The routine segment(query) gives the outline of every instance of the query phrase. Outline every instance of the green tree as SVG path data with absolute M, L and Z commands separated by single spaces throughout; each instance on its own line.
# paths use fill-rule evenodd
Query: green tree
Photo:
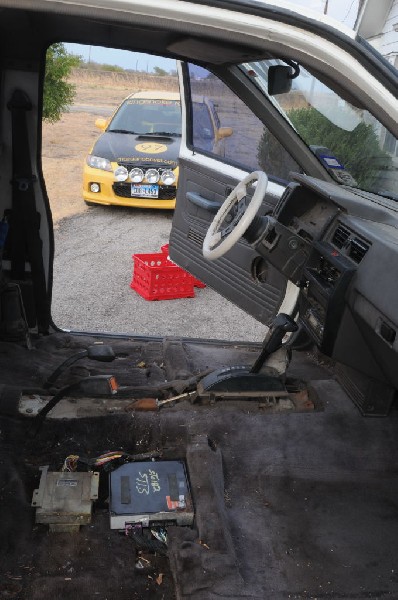
M 123 73 L 125 72 L 125 69 L 119 66 L 105 63 L 100 65 L 100 69 L 106 71 L 112 72 Z
M 304 107 L 288 111 L 288 117 L 300 135 L 308 146 L 320 146 L 327 147 L 333 156 L 338 159 L 357 182 L 359 187 L 370 191 L 377 181 L 382 170 L 388 169 L 391 164 L 391 157 L 380 148 L 378 139 L 371 125 L 360 122 L 352 132 L 342 129 L 332 123 L 313 107 Z M 286 160 L 286 154 L 276 142 L 275 138 L 265 128 L 258 146 L 257 157 L 261 168 L 268 172 L 274 172 L 283 177 L 287 178 L 289 171 L 298 169 L 292 160 Z
M 392 162 L 390 156 L 380 148 L 379 141 L 371 125 L 360 122 L 353 131 L 347 131 L 331 123 L 328 119 L 315 109 L 311 108 L 290 109 L 288 116 L 302 138 L 308 145 L 317 146 L 324 146 L 330 149 L 331 153 L 343 164 L 345 168 L 358 183 L 359 187 L 370 190 L 379 176 L 381 170 L 388 168 Z
M 62 43 L 58 43 L 49 47 L 47 51 L 46 62 L 44 86 L 43 103 L 43 119 L 52 123 L 58 121 L 68 105 L 72 103 L 75 95 L 75 86 L 67 81 L 72 68 L 80 65 L 81 61 L 81 57 L 69 54 Z
M 165 70 L 157 66 L 155 66 L 153 70 L 155 75 L 160 76 L 167 76 L 168 74 L 169 73 Z

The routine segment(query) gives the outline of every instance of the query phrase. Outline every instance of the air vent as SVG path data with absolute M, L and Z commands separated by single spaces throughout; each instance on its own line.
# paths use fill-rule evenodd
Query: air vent
M 359 264 L 364 257 L 370 246 L 369 244 L 363 240 L 356 238 L 350 239 L 350 245 L 348 251 L 348 255 L 355 263 Z
M 342 249 L 349 238 L 351 231 L 341 225 L 339 225 L 335 231 L 332 238 L 332 244 L 336 246 L 337 248 Z
M 203 245 L 204 237 L 201 233 L 191 228 L 188 233 L 188 239 L 189 239 L 198 245 L 201 246 Z

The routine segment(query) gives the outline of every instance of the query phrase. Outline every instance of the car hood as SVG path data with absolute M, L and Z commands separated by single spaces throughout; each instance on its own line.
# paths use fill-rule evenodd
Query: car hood
M 167 165 L 171 168 L 175 168 L 177 164 L 181 139 L 178 137 L 126 134 L 113 132 L 106 132 L 99 137 L 92 150 L 93 155 L 110 160 L 110 162 L 146 164 L 150 165 L 157 164 Z

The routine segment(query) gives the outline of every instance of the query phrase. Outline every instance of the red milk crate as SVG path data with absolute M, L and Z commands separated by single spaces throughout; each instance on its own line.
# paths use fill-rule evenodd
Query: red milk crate
M 130 287 L 147 300 L 161 300 L 193 297 L 195 296 L 192 276 L 168 259 L 166 253 L 161 253 L 139 254 L 133 254 L 132 256 L 134 263 L 133 275 Z
M 206 284 L 197 279 L 191 275 L 190 275 L 192 278 L 194 287 L 203 288 L 207 287 L 206 286 Z M 169 244 L 164 244 L 166 245 L 161 246 L 161 252 L 167 256 L 168 256 L 169 250 Z

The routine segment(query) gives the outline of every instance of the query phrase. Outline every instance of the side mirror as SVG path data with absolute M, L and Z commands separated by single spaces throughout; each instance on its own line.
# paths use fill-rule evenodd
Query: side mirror
M 291 66 L 283 65 L 273 65 L 268 68 L 268 94 L 271 96 L 289 92 L 292 87 L 292 80 L 298 76 L 300 72 L 298 64 L 292 62 Z
M 105 130 L 108 124 L 108 120 L 100 117 L 101 118 L 97 118 L 94 125 L 102 131 L 106 131 Z
M 217 131 L 217 139 L 219 140 L 232 136 L 233 132 L 233 129 L 229 127 L 220 127 Z

